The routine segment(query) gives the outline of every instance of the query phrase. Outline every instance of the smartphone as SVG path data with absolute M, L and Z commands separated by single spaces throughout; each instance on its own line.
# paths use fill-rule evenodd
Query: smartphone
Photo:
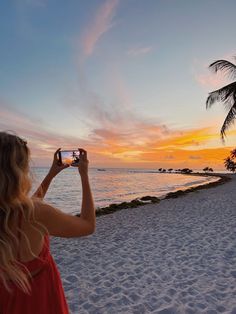
M 79 157 L 80 153 L 79 150 L 61 150 L 63 151 L 59 151 L 59 162 L 63 164 L 67 164 L 71 166 L 78 166 L 79 162 Z

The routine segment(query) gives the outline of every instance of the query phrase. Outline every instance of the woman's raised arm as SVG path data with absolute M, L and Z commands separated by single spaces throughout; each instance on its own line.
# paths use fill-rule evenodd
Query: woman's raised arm
M 84 149 L 79 149 L 80 153 L 80 159 L 78 169 L 81 177 L 82 189 L 82 204 L 80 217 L 74 216 L 73 215 L 64 213 L 58 209 L 45 203 L 39 201 L 35 201 L 35 218 L 45 225 L 50 235 L 61 237 L 77 237 L 91 234 L 95 231 L 96 221 L 96 217 L 92 193 L 90 187 L 88 172 L 88 164 L 87 153 Z
M 66 164 L 60 164 L 60 163 L 57 156 L 59 151 L 60 151 L 60 147 L 54 154 L 54 156 L 52 164 L 50 169 L 48 173 L 36 191 L 32 196 L 34 198 L 36 198 L 43 199 L 51 183 L 51 182 L 56 175 L 64 169 L 70 166 Z

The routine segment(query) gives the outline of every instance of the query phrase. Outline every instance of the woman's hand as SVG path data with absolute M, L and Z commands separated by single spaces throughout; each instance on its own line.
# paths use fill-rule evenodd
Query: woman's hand
M 88 175 L 88 166 L 89 162 L 87 158 L 87 151 L 81 148 L 78 149 L 80 152 L 79 160 L 78 169 L 81 176 L 84 176 Z
M 61 164 L 58 158 L 58 152 L 59 152 L 61 148 L 59 148 L 54 154 L 53 162 L 52 163 L 51 167 L 49 171 L 49 175 L 53 177 L 54 177 L 60 172 L 64 169 L 70 166 L 67 164 Z

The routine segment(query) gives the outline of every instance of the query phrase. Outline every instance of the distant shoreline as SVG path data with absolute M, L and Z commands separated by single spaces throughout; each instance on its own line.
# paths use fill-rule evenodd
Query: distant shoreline
M 158 170 L 136 169 L 123 169 L 131 172 L 150 173 L 157 174 L 162 182 L 161 174 L 167 175 L 168 173 L 172 179 L 177 183 L 173 187 L 166 190 L 159 190 L 153 182 L 152 189 L 144 189 L 142 194 L 142 188 L 133 200 L 129 197 L 127 201 L 125 197 L 122 198 L 113 196 L 107 204 L 101 204 L 101 208 L 96 206 L 96 215 L 99 216 L 107 215 L 128 208 L 134 208 L 145 205 L 150 204 L 156 204 L 165 199 L 171 198 L 175 198 L 186 195 L 188 193 L 196 191 L 203 189 L 207 189 L 225 183 L 230 180 L 231 174 L 226 173 L 212 172 L 205 173 L 201 172 L 182 173 L 180 172 L 159 172 Z M 181 178 L 176 180 L 175 175 L 180 175 L 197 177 L 194 182 L 189 178 L 190 181 L 185 184 L 177 184 L 179 179 L 181 183 Z M 78 216 L 81 214 L 75 212 L 71 214 Z M 202 178 L 211 178 L 211 180 L 205 179 L 199 179 Z M 97 168 L 89 168 L 92 170 L 97 170 Z M 105 169 L 109 172 L 110 168 Z
M 189 173 L 187 174 L 170 172 L 170 174 L 181 174 L 190 176 L 209 177 L 216 177 L 220 179 L 213 182 L 207 182 L 204 184 L 199 185 L 184 189 L 180 189 L 174 192 L 170 192 L 162 197 L 151 196 L 149 195 L 129 201 L 130 202 L 113 203 L 108 206 L 104 207 L 100 207 L 96 209 L 96 215 L 97 217 L 111 214 L 117 211 L 128 208 L 134 208 L 145 205 L 158 203 L 164 199 L 175 198 L 185 195 L 189 193 L 204 189 L 208 189 L 225 183 L 231 180 L 228 174 L 214 173 L 208 174 L 210 173 Z M 167 171 L 163 174 L 169 174 Z M 75 215 L 80 217 L 80 214 Z

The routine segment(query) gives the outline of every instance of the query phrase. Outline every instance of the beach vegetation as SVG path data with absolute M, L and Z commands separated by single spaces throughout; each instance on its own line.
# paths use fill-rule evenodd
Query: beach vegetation
M 213 172 L 214 171 L 213 168 L 207 167 L 206 167 L 202 170 L 206 173 Z
M 235 149 L 231 151 L 230 154 L 224 161 L 225 168 L 229 171 L 233 172 L 233 174 L 236 170 L 236 162 L 234 161 L 236 158 L 236 149 Z
M 206 109 L 210 108 L 214 103 L 219 102 L 223 103 L 224 106 L 227 111 L 227 115 L 224 121 L 220 131 L 223 142 L 225 137 L 225 132 L 232 126 L 235 120 L 236 116 L 236 81 L 235 81 L 221 88 L 214 91 L 210 92 L 208 97 L 206 101 Z M 226 60 L 218 60 L 209 65 L 209 67 L 212 71 L 216 73 L 219 71 L 221 71 L 229 77 L 232 78 L 236 78 L 236 65 L 233 63 Z
M 160 202 L 160 199 L 158 197 L 152 196 L 145 196 L 138 199 L 139 198 L 129 201 L 131 202 L 114 203 L 109 205 L 109 206 L 97 208 L 96 211 L 96 216 L 99 216 L 113 213 L 114 212 L 124 209 L 130 208 L 134 208 L 148 204 L 152 203 L 156 203 Z M 77 214 L 77 216 L 80 216 L 80 214 Z
M 230 156 L 232 159 L 236 158 L 236 148 L 230 152 Z
M 96 216 L 101 216 L 113 213 L 117 211 L 119 211 L 123 209 L 130 209 L 149 204 L 153 204 L 161 202 L 161 200 L 166 199 L 176 198 L 184 196 L 189 193 L 200 190 L 218 186 L 218 185 L 223 184 L 232 179 L 228 176 L 222 175 L 223 176 L 217 175 L 218 178 L 219 176 L 219 180 L 202 185 L 194 186 L 196 187 L 191 187 L 185 190 L 179 190 L 172 192 L 170 192 L 163 197 L 159 198 L 155 196 L 144 196 L 140 198 L 137 198 L 129 202 L 115 203 L 108 205 L 110 206 L 102 207 L 98 207 L 96 210 Z M 80 216 L 79 212 L 76 216 Z
M 184 168 L 179 171 L 183 174 L 189 174 L 193 172 L 194 171 L 188 168 Z

